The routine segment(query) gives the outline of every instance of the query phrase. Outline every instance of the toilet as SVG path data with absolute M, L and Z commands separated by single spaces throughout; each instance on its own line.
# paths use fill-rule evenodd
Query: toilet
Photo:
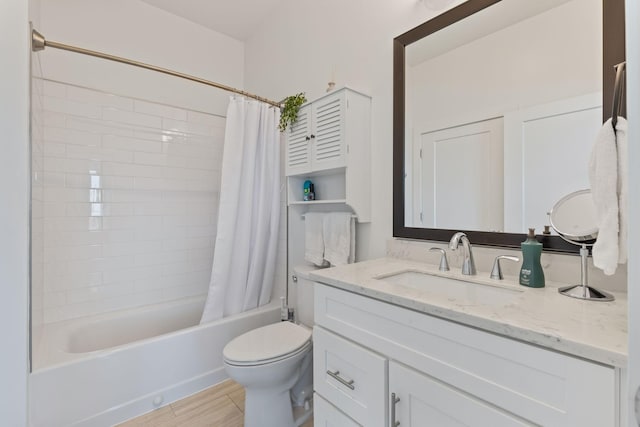
M 254 329 L 230 341 L 223 350 L 224 366 L 229 377 L 245 387 L 245 427 L 299 427 L 312 416 L 313 373 L 312 358 L 313 293 L 313 286 L 307 275 L 312 267 L 302 267 L 294 269 L 297 282 L 292 290 L 295 295 L 297 319 L 301 324 L 285 321 Z

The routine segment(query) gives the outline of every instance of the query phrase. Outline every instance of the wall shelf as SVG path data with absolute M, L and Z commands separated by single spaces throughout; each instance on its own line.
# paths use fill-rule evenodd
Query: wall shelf
M 302 201 L 293 201 L 289 202 L 289 205 L 302 205 L 333 204 L 342 204 L 346 203 L 346 199 L 331 199 L 329 200 L 324 200 Z

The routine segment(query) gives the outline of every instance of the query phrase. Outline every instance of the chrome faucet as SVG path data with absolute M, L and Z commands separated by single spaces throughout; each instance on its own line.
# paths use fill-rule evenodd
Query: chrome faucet
M 454 234 L 450 241 L 449 246 L 450 250 L 456 250 L 461 243 L 463 247 L 463 254 L 462 275 L 476 275 L 476 270 L 472 252 L 472 247 L 465 233 L 459 232 Z

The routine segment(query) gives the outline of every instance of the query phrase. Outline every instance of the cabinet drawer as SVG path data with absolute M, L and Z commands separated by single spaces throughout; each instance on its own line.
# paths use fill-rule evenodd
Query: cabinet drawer
M 615 369 L 459 324 L 327 286 L 315 286 L 315 320 L 316 324 L 398 361 L 480 399 L 519 416 L 532 423 L 547 426 L 615 426 L 616 422 L 617 375 Z
M 328 401 L 340 409 L 360 424 L 368 427 L 385 426 L 386 412 L 386 391 L 387 359 L 323 329 L 318 327 L 314 327 L 313 337 L 314 345 L 314 390 Z
M 316 393 L 314 393 L 314 427 L 362 427 L 361 425 L 352 420 Z

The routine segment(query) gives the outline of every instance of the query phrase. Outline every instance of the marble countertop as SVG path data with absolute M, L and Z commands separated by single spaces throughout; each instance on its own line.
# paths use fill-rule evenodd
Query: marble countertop
M 381 258 L 333 268 L 312 271 L 309 275 L 311 279 L 331 286 L 396 305 L 544 347 L 616 367 L 627 367 L 627 301 L 626 294 L 614 292 L 615 302 L 585 301 L 560 295 L 556 289 L 567 284 L 546 282 L 546 288 L 530 288 L 518 285 L 517 277 L 507 277 L 501 281 L 489 279 L 489 272 L 480 272 L 475 276 L 463 276 L 457 269 L 441 273 L 435 265 L 394 258 Z M 383 277 L 405 271 L 421 272 L 454 279 L 477 282 L 471 285 L 430 287 L 425 290 L 419 286 L 391 283 L 392 279 Z M 476 294 L 472 286 L 485 288 Z

